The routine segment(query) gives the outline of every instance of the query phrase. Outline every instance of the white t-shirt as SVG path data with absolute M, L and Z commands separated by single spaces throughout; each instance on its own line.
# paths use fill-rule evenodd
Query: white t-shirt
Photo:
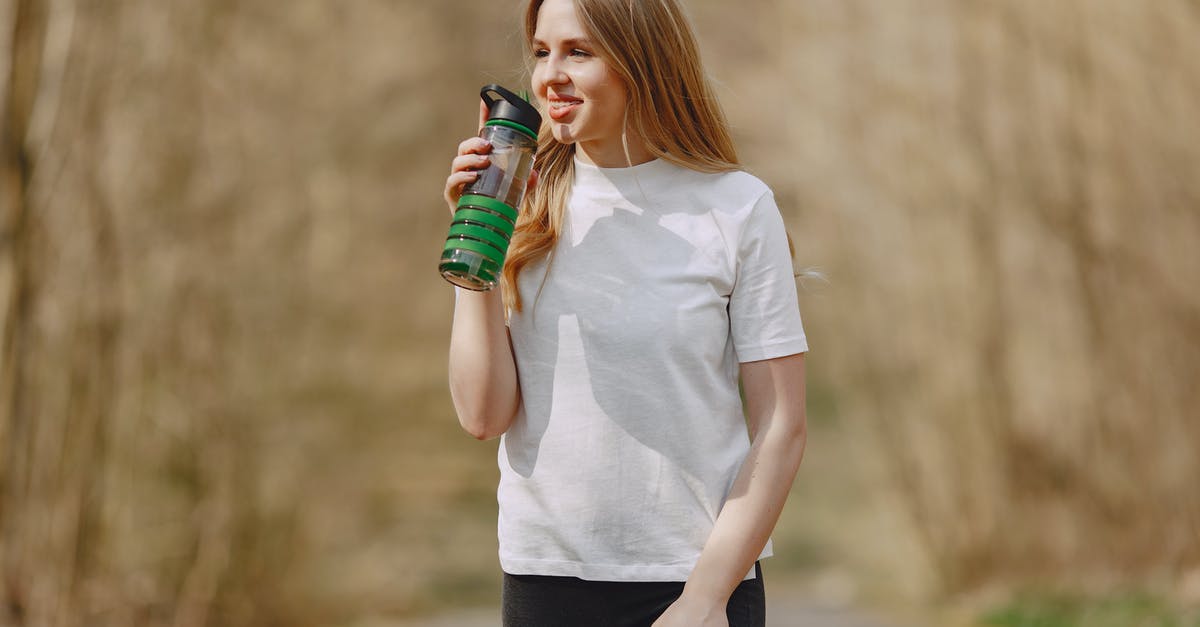
M 525 311 L 511 316 L 510 329 L 522 394 L 522 410 L 499 444 L 499 534 L 501 567 L 507 573 L 568 576 L 605 581 L 684 581 L 690 575 L 750 446 L 738 388 L 739 363 L 807 352 L 784 225 L 768 186 L 746 172 L 706 174 L 658 160 L 628 168 L 601 168 L 578 161 L 562 232 L 546 274 L 547 259 L 526 267 L 518 280 Z M 769 542 L 761 557 L 772 554 Z

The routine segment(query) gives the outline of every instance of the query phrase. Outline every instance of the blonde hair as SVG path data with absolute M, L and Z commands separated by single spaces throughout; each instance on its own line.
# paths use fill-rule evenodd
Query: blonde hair
M 705 172 L 726 172 L 740 169 L 728 124 L 703 70 L 698 47 L 691 25 L 676 0 L 573 0 L 580 20 L 589 38 L 597 44 L 600 56 L 622 80 L 629 95 L 625 116 L 626 125 L 655 157 L 692 169 Z M 539 174 L 538 184 L 526 199 L 515 229 L 501 277 L 507 312 L 523 310 L 517 283 L 521 269 L 551 253 L 559 237 L 574 170 L 575 145 L 555 141 L 546 122 L 542 124 L 535 163 Z M 525 38 L 531 53 L 538 12 L 544 0 L 529 0 L 524 17 Z M 629 145 L 623 135 L 627 158 Z

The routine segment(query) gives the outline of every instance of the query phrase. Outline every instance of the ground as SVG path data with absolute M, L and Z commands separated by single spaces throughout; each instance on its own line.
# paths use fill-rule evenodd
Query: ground
M 768 610 L 767 627 L 908 627 L 876 618 L 863 611 L 829 607 L 822 607 L 817 604 L 799 599 L 780 599 L 771 601 Z M 393 624 L 386 627 L 497 627 L 499 623 L 499 609 L 453 612 L 420 620 Z

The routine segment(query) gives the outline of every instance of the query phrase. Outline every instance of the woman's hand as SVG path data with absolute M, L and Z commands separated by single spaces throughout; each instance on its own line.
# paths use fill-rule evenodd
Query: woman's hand
M 462 194 L 464 187 L 477 179 L 480 171 L 486 169 L 491 162 L 488 156 L 493 146 L 486 140 L 480 137 L 471 137 L 460 143 L 456 157 L 452 161 L 450 174 L 446 181 L 443 195 L 452 216 L 456 210 L 458 201 Z M 489 113 L 486 104 L 480 101 L 480 109 L 479 128 L 482 129 Z M 536 170 L 531 172 L 527 183 L 526 192 L 532 191 L 539 175 Z
M 724 604 L 702 603 L 695 602 L 688 598 L 681 596 L 653 623 L 652 627 L 728 627 L 729 625 Z
M 458 148 L 458 154 L 452 161 L 451 172 L 446 181 L 444 196 L 451 214 L 455 212 L 457 203 L 465 186 L 478 178 L 480 170 L 486 169 L 491 160 L 487 155 L 492 149 L 492 145 L 481 137 L 473 137 L 462 142 Z
M 455 212 L 457 203 L 465 186 L 477 179 L 481 170 L 486 169 L 491 160 L 486 156 L 492 149 L 491 144 L 482 138 L 477 136 L 466 139 L 459 145 L 456 157 L 452 161 L 450 174 L 446 181 L 444 196 L 451 214 Z M 483 128 L 489 112 L 486 104 L 481 100 L 479 107 L 479 131 Z

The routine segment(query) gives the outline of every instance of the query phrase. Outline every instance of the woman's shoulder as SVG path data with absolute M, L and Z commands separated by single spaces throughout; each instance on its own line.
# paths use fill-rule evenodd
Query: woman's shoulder
M 706 172 L 694 169 L 688 169 L 683 176 L 690 188 L 692 198 L 699 200 L 707 199 L 714 202 L 714 208 L 722 208 L 727 211 L 745 211 L 764 198 L 772 194 L 772 190 L 762 179 L 743 169 L 736 169 L 714 172 Z
M 717 175 L 721 180 L 721 184 L 740 191 L 749 196 L 758 197 L 771 192 L 771 188 L 761 179 L 755 175 L 743 169 L 739 169 L 720 173 Z
M 760 178 L 741 167 L 732 167 L 720 170 L 707 170 L 700 167 L 671 163 L 668 167 L 673 168 L 681 176 L 696 184 L 732 190 L 739 190 L 749 194 L 761 194 L 771 190 L 769 186 Z

